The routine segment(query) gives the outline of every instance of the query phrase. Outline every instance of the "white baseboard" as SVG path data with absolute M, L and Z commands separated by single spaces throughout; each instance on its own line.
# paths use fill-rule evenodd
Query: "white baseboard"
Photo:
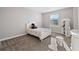
M 14 36 L 8 37 L 1 39 L 0 40 L 1 41 L 2 41 L 14 38 L 25 35 L 27 34 L 18 34 L 20 35 L 16 35 Z

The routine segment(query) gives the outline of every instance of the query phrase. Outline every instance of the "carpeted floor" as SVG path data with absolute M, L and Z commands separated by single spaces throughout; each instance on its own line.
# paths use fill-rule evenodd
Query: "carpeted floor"
M 43 40 L 45 41 L 41 42 L 39 39 L 39 38 L 29 35 L 25 35 L 23 36 L 22 36 L 15 38 L 7 40 L 1 42 L 1 46 L 3 47 L 0 47 L 0 51 L 54 51 L 52 50 L 47 46 L 49 45 L 51 40 L 51 36 L 50 36 Z M 56 33 L 52 33 L 52 37 L 57 37 L 55 36 L 59 35 L 63 36 L 65 41 L 70 48 L 71 40 L 71 39 L 64 36 L 60 34 Z M 58 51 L 65 51 L 64 47 L 58 46 L 57 49 L 58 47 Z

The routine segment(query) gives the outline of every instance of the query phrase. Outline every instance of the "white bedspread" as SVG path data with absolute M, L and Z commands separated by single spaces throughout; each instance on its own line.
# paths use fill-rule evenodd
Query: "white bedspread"
M 51 30 L 48 28 L 41 28 L 33 29 L 29 28 L 28 30 L 27 28 L 27 33 L 28 33 L 35 36 L 40 38 L 40 40 L 42 40 L 48 36 L 51 35 Z

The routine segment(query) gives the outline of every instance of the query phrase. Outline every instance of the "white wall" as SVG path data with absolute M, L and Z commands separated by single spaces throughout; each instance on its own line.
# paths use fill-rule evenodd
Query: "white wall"
M 9 37 L 22 34 L 25 34 L 25 24 L 28 20 L 32 19 L 34 19 L 32 20 L 36 22 L 38 26 L 41 26 L 41 15 L 30 10 L 23 8 L 17 8 L 19 7 L 15 8 L 8 8 L 10 7 L 6 8 L 8 7 L 4 8 L 1 7 L 0 10 L 0 39 Z
M 79 29 L 79 6 L 78 8 L 78 31 Z
M 79 8 L 75 7 L 73 9 L 73 19 L 74 29 L 78 29 L 78 9 Z
M 31 10 L 26 8 L 28 12 L 27 13 L 27 17 L 25 18 L 29 21 L 26 21 L 26 23 L 33 22 L 35 22 L 38 27 L 41 27 L 42 25 L 42 20 L 41 15 L 42 17 L 41 13 L 35 12 Z

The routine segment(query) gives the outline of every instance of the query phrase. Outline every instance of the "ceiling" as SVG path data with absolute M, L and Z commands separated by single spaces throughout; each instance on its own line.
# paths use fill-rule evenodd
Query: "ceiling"
M 42 13 L 53 11 L 63 9 L 68 7 L 27 7 L 27 8 L 37 12 Z

